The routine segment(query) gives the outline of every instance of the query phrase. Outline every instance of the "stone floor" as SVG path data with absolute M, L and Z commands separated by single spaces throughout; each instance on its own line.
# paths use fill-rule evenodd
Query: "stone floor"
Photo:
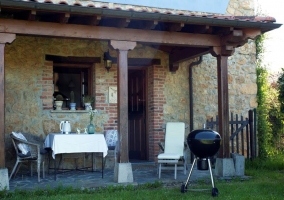
M 120 185 L 114 182 L 114 169 L 104 169 L 104 178 L 102 178 L 102 174 L 100 170 L 95 172 L 75 170 L 62 173 L 57 175 L 57 179 L 55 182 L 53 172 L 51 169 L 50 174 L 46 173 L 46 177 L 42 179 L 39 184 L 37 180 L 37 175 L 35 172 L 32 177 L 28 174 L 19 172 L 16 177 L 11 179 L 9 185 L 10 191 L 19 190 L 32 190 L 40 188 L 54 188 L 60 186 L 66 187 L 71 186 L 75 188 L 88 188 L 103 187 L 111 185 Z M 187 181 L 189 171 L 188 169 L 186 176 L 182 170 L 178 170 L 177 177 L 176 181 L 174 178 L 174 170 L 163 170 L 161 174 L 161 178 L 159 180 L 157 172 L 157 168 L 154 163 L 148 163 L 132 163 L 132 166 L 134 182 L 132 183 L 126 183 L 136 185 L 148 183 L 153 183 L 159 181 L 165 184 L 181 184 Z M 200 171 L 195 168 L 192 173 L 189 181 L 194 181 L 200 179 L 210 179 L 210 175 L 209 170 L 205 171 Z

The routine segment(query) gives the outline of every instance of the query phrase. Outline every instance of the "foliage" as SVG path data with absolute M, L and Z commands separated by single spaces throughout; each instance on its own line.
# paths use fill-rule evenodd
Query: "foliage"
M 273 171 L 278 170 L 284 170 L 284 157 L 283 153 L 275 155 L 269 157 L 265 159 L 259 158 L 259 157 L 255 159 L 251 160 L 247 159 L 245 162 L 245 169 L 248 170 L 269 170 Z
M 95 109 L 93 110 L 91 105 L 89 106 L 89 110 L 90 124 L 91 124 L 96 113 L 97 115 L 98 111 Z
M 70 94 L 70 101 L 71 103 L 75 103 L 74 91 L 71 91 Z
M 279 77 L 277 82 L 278 84 L 278 88 L 279 92 L 278 99 L 280 103 L 280 111 L 283 112 L 284 112 L 284 70 L 282 67 L 282 73 Z
M 262 64 L 263 52 L 264 54 L 263 43 L 265 37 L 263 34 L 256 39 L 256 55 L 257 61 L 256 59 L 257 71 L 256 69 L 257 75 L 257 103 L 258 101 L 257 118 L 258 136 L 259 156 L 260 158 L 264 158 L 268 157 L 271 151 L 271 145 L 272 139 L 271 141 L 272 136 L 271 135 L 272 131 L 270 122 L 269 121 L 269 108 L 268 99 L 267 101 L 269 94 L 269 87 L 267 77 L 268 79 L 268 73 L 264 66 Z
M 281 138 L 283 135 L 283 129 L 284 95 L 284 69 L 282 69 L 282 74 L 278 79 L 277 84 L 272 83 L 268 83 L 268 73 L 262 61 L 265 51 L 263 44 L 266 36 L 262 35 L 256 39 L 257 77 L 257 82 L 258 90 L 257 95 L 258 107 L 257 112 L 258 122 L 258 136 L 259 154 L 260 158 L 272 157 L 279 153 L 283 153 L 284 148 L 281 142 Z
M 63 96 L 59 94 L 57 95 L 56 96 L 56 101 L 63 101 Z
M 84 103 L 93 103 L 95 99 L 94 97 L 89 95 L 85 95 L 84 98 Z

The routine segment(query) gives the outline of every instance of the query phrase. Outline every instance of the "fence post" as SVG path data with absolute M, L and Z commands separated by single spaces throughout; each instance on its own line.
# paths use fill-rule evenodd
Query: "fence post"
M 234 137 L 231 141 L 231 153 L 235 153 L 234 150 Z M 233 123 L 231 123 L 231 135 L 232 137 L 233 133 L 234 128 Z M 231 121 L 233 121 L 234 117 L 233 119 L 233 114 L 231 111 Z
M 253 124 L 254 126 L 253 119 L 253 110 L 249 110 L 248 114 L 249 116 L 250 135 L 250 147 L 251 155 L 251 159 L 255 158 L 255 149 L 254 145 L 255 147 L 254 140 L 254 128 Z

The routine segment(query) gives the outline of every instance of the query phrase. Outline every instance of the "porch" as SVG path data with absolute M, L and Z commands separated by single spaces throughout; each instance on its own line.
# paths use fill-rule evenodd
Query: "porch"
M 65 187 L 82 188 L 93 188 L 120 185 L 122 185 L 114 181 L 114 168 L 109 168 L 104 170 L 104 178 L 101 177 L 101 172 L 87 172 L 76 170 L 58 174 L 55 182 L 53 172 L 51 170 L 50 174 L 46 173 L 46 177 L 42 179 L 40 183 L 38 183 L 36 173 L 31 177 L 28 170 L 24 171 L 19 171 L 16 177 L 10 180 L 10 191 L 19 190 L 33 190 L 47 188 Z M 177 175 L 177 179 L 174 179 L 174 175 L 173 170 L 163 171 L 159 180 L 157 172 L 157 167 L 154 162 L 147 162 L 143 163 L 132 163 L 134 183 L 123 183 L 125 184 L 138 185 L 148 183 L 154 183 L 158 181 L 165 185 L 174 185 L 181 186 L 182 183 L 186 181 L 188 174 L 184 175 L 182 170 L 178 170 Z M 190 181 L 202 180 L 206 179 L 210 180 L 210 175 L 209 170 L 205 171 L 200 171 L 195 168 L 191 174 Z M 191 168 L 190 164 L 188 167 Z
M 1 19 L 0 70 L 1 90 L 6 92 L 0 95 L 0 123 L 2 128 L 0 132 L 0 168 L 9 167 L 8 163 L 10 158 L 8 136 L 11 131 L 23 131 L 36 134 L 43 138 L 49 133 L 57 131 L 59 122 L 65 119 L 70 119 L 74 127 L 85 127 L 89 120 L 88 115 L 83 113 L 79 110 L 72 113 L 65 111 L 59 113 L 53 111 L 53 94 L 56 88 L 55 75 L 58 66 L 69 68 L 76 66 L 81 74 L 88 74 L 84 78 L 90 87 L 86 88 L 87 94 L 96 95 L 95 108 L 100 110 L 100 119 L 96 124 L 100 131 L 117 129 L 119 133 L 119 151 L 117 163 L 129 163 L 129 155 L 131 134 L 140 135 L 133 131 L 128 130 L 131 118 L 128 116 L 129 100 L 128 84 L 139 89 L 128 83 L 128 70 L 131 66 L 136 69 L 145 68 L 147 81 L 143 81 L 147 92 L 136 92 L 133 102 L 144 104 L 143 117 L 138 118 L 145 126 L 138 131 L 143 133 L 143 143 L 141 157 L 153 161 L 158 151 L 157 143 L 163 140 L 163 132 L 160 128 L 162 124 L 168 121 L 181 121 L 186 122 L 195 120 L 193 116 L 188 117 L 189 104 L 194 101 L 188 99 L 189 91 L 182 88 L 193 87 L 188 82 L 188 71 L 193 65 L 188 65 L 197 57 L 209 54 L 216 58 L 212 64 L 208 62 L 203 63 L 204 74 L 195 78 L 202 80 L 202 85 L 208 85 L 213 87 L 193 85 L 201 89 L 194 92 L 204 100 L 200 102 L 198 98 L 193 99 L 200 104 L 194 108 L 200 116 L 196 127 L 200 127 L 209 112 L 217 112 L 216 106 L 218 102 L 219 131 L 224 141 L 220 151 L 220 158 L 229 158 L 228 117 L 230 108 L 228 87 L 229 83 L 238 84 L 239 79 L 235 80 L 235 74 L 228 76 L 228 65 L 231 61 L 227 59 L 240 47 L 244 46 L 243 53 L 234 57 L 232 63 L 241 63 L 243 70 L 254 69 L 253 53 L 243 61 L 248 49 L 253 52 L 254 45 L 249 41 L 266 32 L 278 28 L 282 24 L 276 24 L 274 18 L 268 17 L 230 16 L 207 15 L 189 12 L 181 13 L 152 9 L 146 11 L 140 7 L 128 9 L 126 6 L 109 4 L 105 5 L 95 4 L 91 1 L 69 1 L 63 4 L 52 0 L 49 4 L 44 1 L 13 1 L 1 0 Z M 109 52 L 115 59 L 116 63 L 110 71 L 105 70 L 101 59 L 104 52 Z M 245 96 L 238 93 L 230 94 L 230 98 L 237 96 L 242 96 L 249 107 L 254 100 L 254 93 Z M 113 87 L 117 87 L 117 101 L 112 101 L 109 94 Z M 241 84 L 244 89 L 248 85 L 255 89 L 255 82 Z M 152 62 L 131 62 L 130 58 L 137 61 L 139 57 Z M 59 56 L 64 63 L 57 62 Z M 251 81 L 255 79 L 253 71 L 252 76 Z M 134 181 L 137 182 L 134 169 Z M 72 58 L 79 58 L 80 63 Z M 153 62 L 160 58 L 160 63 Z M 213 91 L 209 96 L 206 91 Z M 235 71 L 240 70 L 238 64 Z M 193 130 L 192 124 L 189 130 Z M 142 144 L 141 140 L 136 142 Z

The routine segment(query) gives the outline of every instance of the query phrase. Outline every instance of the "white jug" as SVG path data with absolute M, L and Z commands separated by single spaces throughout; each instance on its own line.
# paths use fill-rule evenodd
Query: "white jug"
M 69 134 L 71 132 L 71 128 L 70 121 L 61 121 L 60 124 L 60 131 L 64 134 Z

